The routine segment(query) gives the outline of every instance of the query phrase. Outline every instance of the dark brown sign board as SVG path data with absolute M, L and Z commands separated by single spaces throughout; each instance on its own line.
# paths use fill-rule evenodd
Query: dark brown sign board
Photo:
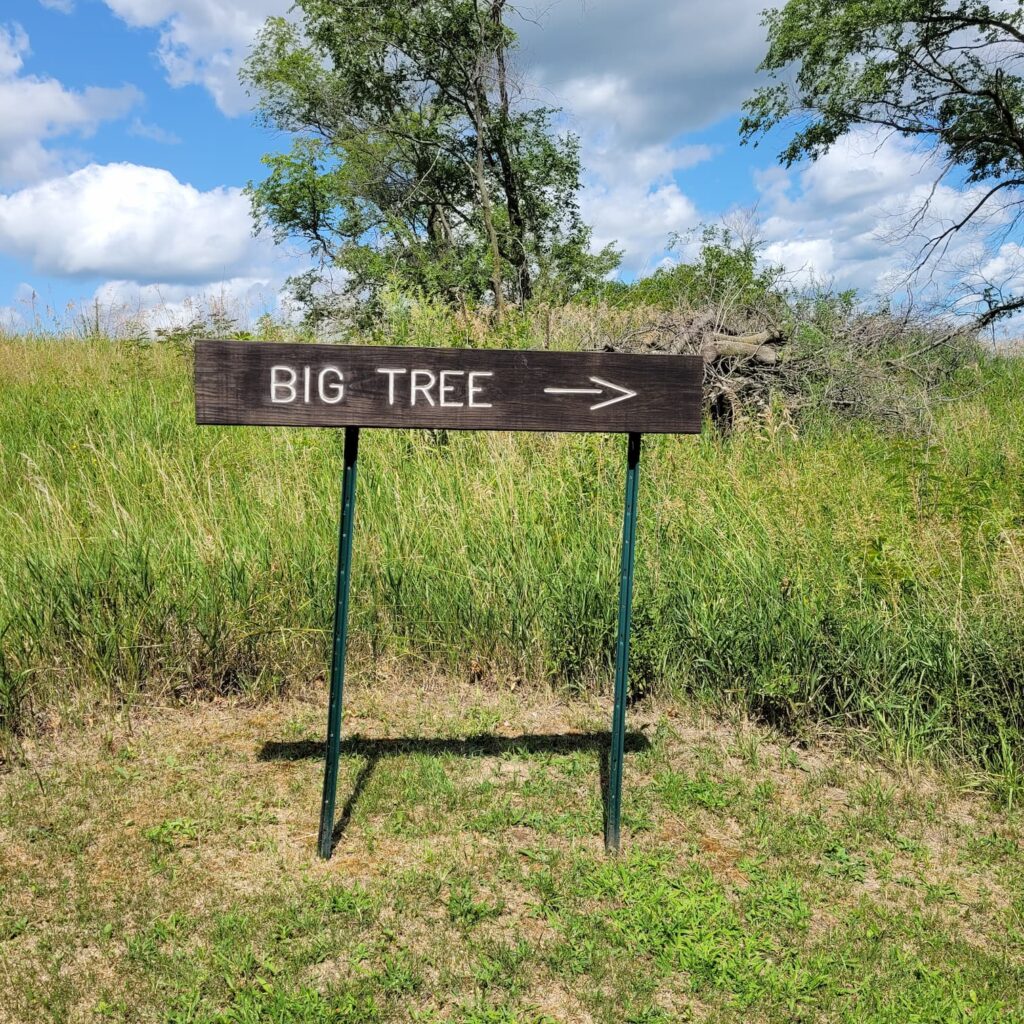
M 702 359 L 694 356 L 271 343 L 216 340 L 197 342 L 195 368 L 196 419 L 199 424 L 416 428 L 637 433 L 699 433 L 701 424 Z

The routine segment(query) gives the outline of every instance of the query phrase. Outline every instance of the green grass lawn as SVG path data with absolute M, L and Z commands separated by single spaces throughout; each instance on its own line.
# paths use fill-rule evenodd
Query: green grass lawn
M 611 708 L 596 698 L 567 701 L 544 689 L 516 692 L 425 677 L 415 684 L 383 673 L 350 689 L 339 795 L 337 852 L 327 864 L 315 858 L 325 712 L 320 693 L 257 707 L 225 702 L 127 715 L 25 744 L 23 762 L 0 778 L 0 1020 L 327 1024 L 411 1021 L 474 1024 L 850 1021 L 935 1024 L 1024 1021 L 1024 818 L 967 789 L 969 778 L 913 766 L 899 772 L 858 756 L 840 739 L 796 743 L 741 718 L 723 724 L 665 699 L 629 712 L 622 855 L 609 859 L 602 851 L 601 773 Z

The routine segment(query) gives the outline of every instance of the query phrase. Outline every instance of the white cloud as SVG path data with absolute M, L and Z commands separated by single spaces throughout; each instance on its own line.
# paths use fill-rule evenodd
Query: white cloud
M 173 145 L 180 144 L 181 138 L 174 133 L 162 128 L 158 125 L 144 121 L 136 116 L 132 121 L 128 131 L 130 135 L 150 140 L 162 144 Z
M 244 327 L 251 325 L 264 313 L 279 314 L 288 312 L 287 305 L 281 295 L 281 280 L 270 274 L 259 276 L 239 276 L 209 283 L 200 288 L 190 285 L 159 283 L 142 284 L 133 280 L 115 280 L 106 282 L 95 291 L 92 299 L 111 321 L 121 323 L 130 320 L 143 323 L 150 331 L 187 325 L 201 319 L 208 323 L 211 311 Z
M 767 260 L 784 265 L 798 284 L 821 279 L 834 280 L 837 285 L 882 293 L 896 289 L 901 265 L 905 270 L 908 251 L 894 239 L 897 212 L 915 209 L 924 198 L 931 179 L 926 175 L 921 156 L 906 142 L 895 137 L 882 142 L 856 134 L 841 140 L 817 162 L 790 172 L 775 167 L 756 177 L 761 194 L 761 231 L 768 244 L 764 254 Z
M 238 188 L 217 188 L 205 192 L 180 182 L 166 170 L 121 163 L 88 166 L 63 177 L 54 178 L 0 197 L 0 250 L 31 263 L 37 271 L 64 276 L 100 276 L 145 282 L 203 283 L 239 275 L 267 257 L 266 244 L 252 238 L 248 202 Z
M 515 26 L 520 35 L 522 48 L 516 59 L 527 80 L 538 83 L 536 98 L 571 109 L 584 137 L 611 131 L 627 144 L 661 142 L 704 127 L 735 111 L 750 91 L 766 44 L 758 0 L 718 0 L 714 3 L 681 2 L 676 0 L 564 0 L 552 6 L 522 7 L 523 21 Z
M 95 297 L 104 303 L 115 305 L 137 305 L 145 309 L 165 309 L 179 311 L 200 300 L 219 303 L 229 307 L 233 303 L 241 303 L 265 296 L 270 278 L 241 276 L 210 282 L 197 289 L 194 285 L 186 284 L 150 283 L 142 284 L 134 280 L 113 280 L 106 282 L 96 290 Z
M 190 326 L 199 322 L 225 325 L 224 330 L 252 327 L 263 314 L 293 320 L 300 314 L 272 268 L 264 275 L 234 277 L 201 285 L 166 283 L 142 283 L 126 280 L 107 281 L 89 293 L 72 298 L 63 290 L 58 301 L 48 294 L 49 286 L 40 291 L 24 281 L 16 287 L 8 305 L 0 305 L 0 331 L 16 332 L 35 327 L 43 330 L 61 332 L 98 329 L 98 333 L 113 337 L 135 336 L 140 330 L 152 335 L 161 329 Z
M 71 14 L 74 10 L 74 4 L 73 0 L 39 0 L 40 4 L 45 8 L 50 9 L 65 14 Z
M 673 183 L 663 184 L 650 190 L 640 181 L 612 186 L 594 183 L 583 193 L 581 207 L 584 219 L 594 227 L 594 242 L 597 247 L 613 241 L 624 253 L 621 269 L 628 274 L 649 273 L 667 246 L 670 234 L 694 227 L 700 219 L 697 209 L 689 198 Z
M 616 142 L 593 146 L 584 189 L 580 198 L 583 218 L 594 227 L 594 244 L 599 247 L 614 241 L 624 252 L 622 270 L 629 274 L 652 271 L 651 263 L 663 254 L 671 232 L 683 232 L 697 224 L 700 218 L 697 209 L 673 178 L 674 174 L 710 159 L 712 152 L 708 146 L 687 146 L 651 145 L 623 153 Z
M 171 84 L 177 86 L 195 84 L 206 87 L 224 114 L 235 115 L 245 112 L 251 105 L 237 79 L 238 69 L 257 33 L 268 16 L 288 13 L 290 0 L 106 0 L 107 6 L 131 26 L 156 29 L 160 32 L 157 54 Z
M 777 167 L 759 174 L 761 233 L 768 242 L 763 258 L 786 267 L 796 284 L 824 280 L 879 296 L 914 296 L 915 303 L 945 308 L 974 304 L 987 284 L 1008 293 L 1024 285 L 1024 251 L 1012 240 L 999 237 L 999 228 L 1008 227 L 1013 211 L 995 208 L 988 217 L 952 234 L 947 246 L 915 273 L 924 244 L 960 219 L 983 193 L 977 188 L 962 190 L 944 182 L 933 188 L 939 169 L 934 157 L 907 140 L 892 135 L 883 139 L 864 133 L 853 133 L 840 141 L 816 163 L 789 172 Z
M 51 311 L 40 297 L 33 286 L 25 282 L 21 282 L 14 288 L 11 304 L 0 306 L 0 330 L 15 332 L 43 322 Z
M 9 187 L 36 180 L 60 168 L 62 157 L 45 146 L 46 140 L 74 133 L 84 137 L 90 135 L 102 121 L 121 117 L 140 101 L 141 93 L 131 85 L 115 89 L 91 87 L 80 91 L 68 90 L 54 78 L 22 74 L 24 61 L 29 52 L 29 40 L 21 26 L 0 26 L 0 143 L 0 187 Z
M 734 111 L 753 86 L 754 72 L 765 46 L 758 5 L 750 0 L 721 0 L 713 5 L 680 3 L 676 0 L 639 0 L 628 4 L 615 0 L 564 1 L 536 11 L 522 7 L 523 22 L 515 24 L 522 44 L 515 60 L 525 82 L 525 99 L 565 108 L 569 125 L 580 135 L 587 180 L 580 207 L 599 244 L 615 239 L 625 252 L 622 270 L 627 274 L 650 271 L 659 263 L 670 235 L 694 227 L 702 216 L 675 176 L 715 155 L 708 146 L 679 143 L 686 133 L 706 127 Z
M 24 57 L 29 51 L 29 39 L 23 28 L 17 24 L 9 26 L 0 26 L 0 79 L 12 78 L 23 66 Z

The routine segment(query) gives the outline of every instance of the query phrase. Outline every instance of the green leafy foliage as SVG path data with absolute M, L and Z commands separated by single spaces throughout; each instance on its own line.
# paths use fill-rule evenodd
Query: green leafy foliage
M 753 308 L 762 316 L 781 315 L 785 307 L 782 284 L 783 268 L 773 265 L 764 265 L 760 258 L 760 247 L 755 241 L 738 238 L 727 228 L 708 225 L 701 229 L 697 250 L 693 258 L 671 267 L 663 267 L 630 283 L 615 281 L 602 283 L 591 292 L 596 297 L 624 307 L 656 307 L 666 309 L 699 309 L 727 305 L 742 315 L 743 310 Z M 674 233 L 670 238 L 669 250 L 683 249 L 690 239 Z
M 468 878 L 460 878 L 451 884 L 447 906 L 450 920 L 462 927 L 471 927 L 500 915 L 502 908 L 500 904 L 493 904 L 476 898 L 472 881 Z
M 1019 54 L 1024 41 L 1024 10 L 1020 3 L 992 4 L 975 0 L 790 0 L 764 16 L 770 45 L 761 66 L 775 81 L 758 89 L 746 105 L 740 133 L 746 141 L 760 137 L 781 124 L 795 122 L 793 135 L 781 150 L 780 160 L 788 166 L 804 158 L 818 159 L 853 129 L 892 131 L 939 152 L 944 172 L 957 168 L 968 184 L 979 185 L 978 197 L 961 217 L 947 222 L 923 248 L 923 260 L 941 252 L 952 237 L 974 219 L 990 218 L 1005 233 L 1007 223 L 1016 224 L 1019 191 L 1024 182 L 1024 80 L 1019 72 Z M 1024 306 L 1024 296 L 989 288 L 983 297 L 982 323 L 990 323 Z
M 300 239 L 321 267 L 294 281 L 296 296 L 319 316 L 344 316 L 366 323 L 378 316 L 380 295 L 388 286 L 440 297 L 465 308 L 485 301 L 522 303 L 534 296 L 563 298 L 591 285 L 618 263 L 614 248 L 590 255 L 590 232 L 580 217 L 576 197 L 581 182 L 577 138 L 556 132 L 553 109 L 516 109 L 505 64 L 517 37 L 505 22 L 505 0 L 370 0 L 298 0 L 297 21 L 269 18 L 243 70 L 243 79 L 258 96 L 261 121 L 293 137 L 290 151 L 266 155 L 267 178 L 248 187 L 257 226 L 269 226 L 277 240 Z

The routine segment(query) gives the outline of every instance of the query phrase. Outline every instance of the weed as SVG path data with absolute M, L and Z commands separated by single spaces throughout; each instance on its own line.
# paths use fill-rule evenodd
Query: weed
M 174 819 L 165 821 L 144 830 L 143 835 L 157 848 L 164 851 L 171 851 L 189 843 L 199 835 L 197 822 L 185 819 Z
M 471 927 L 485 920 L 499 916 L 503 908 L 500 903 L 489 903 L 475 899 L 472 882 L 467 879 L 452 881 L 447 904 L 449 918 L 455 923 L 464 927 Z
M 713 780 L 702 771 L 693 779 L 670 770 L 666 770 L 658 775 L 655 782 L 657 792 L 669 809 L 678 812 L 690 807 L 700 807 L 708 809 L 721 809 L 731 805 L 736 795 L 734 788 L 724 783 Z
M 834 877 L 860 882 L 864 881 L 867 873 L 867 866 L 864 860 L 849 853 L 842 845 L 834 845 L 825 851 L 825 856 L 828 862 L 825 866 L 825 873 Z

